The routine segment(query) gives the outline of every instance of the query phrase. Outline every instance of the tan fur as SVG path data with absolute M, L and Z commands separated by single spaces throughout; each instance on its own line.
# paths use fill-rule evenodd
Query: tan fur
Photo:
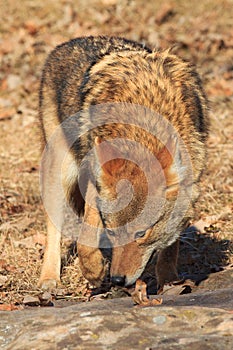
M 45 288 L 53 287 L 59 279 L 60 257 L 59 244 L 63 218 L 62 204 L 65 198 L 79 216 L 83 214 L 83 224 L 79 237 L 78 247 L 80 266 L 85 277 L 96 285 L 100 285 L 110 270 L 110 278 L 122 277 L 125 285 L 129 285 L 139 278 L 152 254 L 157 250 L 158 258 L 156 272 L 160 288 L 167 282 L 177 278 L 176 266 L 178 251 L 178 240 L 180 232 L 184 229 L 192 212 L 192 206 L 198 198 L 198 182 L 205 163 L 205 142 L 208 130 L 207 103 L 200 79 L 192 65 L 184 61 L 169 51 L 153 51 L 136 43 L 119 38 L 97 37 L 87 37 L 73 40 L 58 47 L 52 52 L 47 60 L 43 71 L 40 94 L 40 120 L 43 139 L 51 153 L 49 158 L 45 155 L 43 183 L 44 202 L 48 213 L 48 241 L 39 285 Z M 184 178 L 184 160 L 181 155 L 177 138 L 169 134 L 164 124 L 154 117 L 152 111 L 170 123 L 181 139 L 190 157 L 192 178 Z M 184 196 L 190 196 L 191 202 L 181 221 L 175 219 L 183 203 L 176 204 L 181 189 Z M 108 239 L 112 252 L 112 258 L 108 261 L 98 244 L 103 236 Z M 151 203 L 163 208 L 163 212 L 159 218 L 151 217 L 150 210 L 145 210 L 149 198 L 153 198 Z M 57 140 L 50 145 L 50 138 L 61 124 L 61 131 Z M 69 145 L 70 134 L 74 135 L 79 142 Z M 80 113 L 72 122 L 68 118 L 76 113 Z M 110 206 L 115 206 L 119 209 L 108 213 Z M 63 191 L 58 191 L 59 181 L 63 183 Z M 94 149 L 92 158 L 88 154 Z M 145 222 L 139 221 L 141 217 L 145 218 Z M 186 181 L 186 185 L 182 187 L 182 181 Z M 120 140 L 121 146 L 114 143 Z M 92 111 L 92 106 L 99 107 Z M 192 193 L 187 192 L 192 186 Z M 137 160 L 131 159 L 134 154 Z M 155 206 L 153 213 L 157 213 Z

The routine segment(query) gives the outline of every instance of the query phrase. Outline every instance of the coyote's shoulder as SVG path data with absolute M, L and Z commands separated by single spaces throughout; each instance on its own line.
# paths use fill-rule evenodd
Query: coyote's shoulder
M 60 122 L 69 116 L 74 114 L 81 110 L 84 100 L 83 89 L 88 81 L 91 68 L 96 65 L 96 63 L 101 62 L 103 58 L 110 55 L 114 52 L 137 51 L 151 51 L 140 44 L 126 39 L 114 37 L 107 37 L 103 36 L 97 37 L 90 36 L 71 40 L 58 46 L 52 51 L 48 57 L 43 70 L 42 75 L 40 93 L 40 118 L 45 119 L 44 114 L 45 113 L 44 106 L 51 103 L 58 106 L 57 115 Z M 46 129 L 44 131 L 46 136 Z M 48 103 L 44 100 L 47 99 Z

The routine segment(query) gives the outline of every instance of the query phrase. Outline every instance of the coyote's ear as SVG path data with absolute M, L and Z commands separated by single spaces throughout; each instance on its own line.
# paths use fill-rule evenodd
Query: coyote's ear
M 167 199 L 175 197 L 178 194 L 180 183 L 184 178 L 185 167 L 182 163 L 181 150 L 180 152 L 178 141 L 176 137 L 170 137 L 166 145 L 162 147 L 162 148 L 156 156 L 163 170 L 166 181 L 166 197 Z
M 96 137 L 95 140 L 96 150 L 96 154 L 100 164 L 105 174 L 112 176 L 116 176 L 116 174 L 120 174 L 124 169 L 125 168 L 126 160 L 122 158 L 122 156 L 119 150 L 109 142 L 101 139 L 100 137 Z
M 166 58 L 166 56 L 169 56 L 172 52 L 172 48 L 167 48 L 169 49 L 164 50 L 161 52 L 157 51 L 159 50 L 154 50 L 154 51 L 148 54 L 147 54 L 146 58 L 149 60 L 155 60 L 159 57 L 160 59 L 161 57 Z

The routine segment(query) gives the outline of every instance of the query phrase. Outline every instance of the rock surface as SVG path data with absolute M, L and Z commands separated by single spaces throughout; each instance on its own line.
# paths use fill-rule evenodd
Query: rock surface
M 1 315 L 0 334 L 1 349 L 29 350 L 34 349 L 84 349 L 119 349 L 169 349 L 178 347 L 180 349 L 232 349 L 233 335 L 233 312 L 224 309 L 190 306 L 173 307 L 164 305 L 160 307 L 147 308 L 133 307 L 131 298 L 126 298 L 85 304 L 79 304 L 62 308 L 49 308 L 19 311 Z
M 134 349 L 152 350 L 173 349 L 186 349 L 197 350 L 220 349 L 228 350 L 232 349 L 233 339 L 233 327 L 232 268 L 215 274 L 199 285 L 194 293 L 182 295 L 163 295 L 163 305 L 143 308 L 139 306 L 134 306 L 131 297 L 107 300 L 96 300 L 91 302 L 72 304 L 65 302 L 55 302 L 55 307 L 40 308 L 30 307 L 22 311 L 0 312 L 0 349 L 9 350 L 18 350 L 77 349 L 84 350 L 115 349 L 119 350 Z M 217 286 L 217 281 L 221 281 L 223 289 L 212 290 Z

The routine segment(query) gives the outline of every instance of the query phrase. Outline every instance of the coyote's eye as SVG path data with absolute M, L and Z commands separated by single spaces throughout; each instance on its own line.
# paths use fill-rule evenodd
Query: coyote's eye
M 135 239 L 142 238 L 144 235 L 145 237 L 146 231 L 139 231 L 135 233 Z
M 114 237 L 115 236 L 115 232 L 112 230 L 108 228 L 106 228 L 107 234 L 110 236 Z

